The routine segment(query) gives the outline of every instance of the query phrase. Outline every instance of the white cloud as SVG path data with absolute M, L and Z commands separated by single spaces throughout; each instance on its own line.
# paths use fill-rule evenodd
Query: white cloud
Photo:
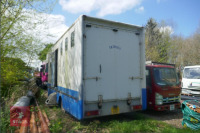
M 140 7 L 135 9 L 135 12 L 138 13 L 143 13 L 144 11 L 144 7 L 142 6 Z
M 32 46 L 33 47 L 33 51 L 37 49 L 38 51 L 43 49 L 44 47 L 44 45 L 42 44 L 53 43 L 53 44 L 65 33 L 68 28 L 65 24 L 65 17 L 62 15 L 56 15 L 44 13 L 38 13 L 34 11 L 30 10 L 24 10 L 24 12 L 21 17 L 24 15 L 25 15 L 27 19 L 25 21 L 17 23 L 16 26 L 17 27 L 22 27 L 23 29 L 23 34 L 34 38 L 33 42 L 28 46 L 30 47 Z M 34 57 L 30 57 L 33 56 L 26 53 L 20 56 L 22 56 L 22 58 L 27 64 L 30 63 L 29 65 L 33 67 L 37 67 L 42 64 L 41 63 L 37 58 L 38 58 L 37 55 L 34 55 Z
M 165 27 L 160 27 L 159 31 L 160 29 L 160 33 L 161 32 L 167 33 L 171 35 L 172 33 L 173 35 L 174 31 L 172 27 L 170 26 L 163 26 Z
M 44 43 L 55 43 L 62 35 L 68 28 L 65 24 L 65 17 L 62 15 L 55 15 L 43 13 L 36 13 L 32 11 L 34 13 L 31 13 L 29 20 L 29 22 L 24 23 L 24 27 L 29 27 L 29 30 L 28 28 L 27 33 L 33 35 Z M 35 27 L 31 27 L 27 25 L 34 25 L 36 23 Z
M 65 10 L 71 13 L 89 13 L 92 11 L 97 11 L 97 16 L 101 17 L 112 14 L 119 14 L 126 11 L 131 9 L 141 4 L 142 0 L 85 0 L 87 1 L 81 0 L 59 0 L 59 4 L 62 6 L 63 10 Z
M 51 36 L 47 36 L 47 37 L 46 39 L 44 34 L 44 38 L 43 41 L 49 41 L 55 43 L 55 41 L 57 41 L 64 33 L 68 28 L 65 24 L 65 17 L 61 15 L 54 15 L 44 14 L 44 17 L 45 15 L 47 19 L 45 23 L 45 24 L 47 28 L 42 30 L 46 31 L 47 34 Z

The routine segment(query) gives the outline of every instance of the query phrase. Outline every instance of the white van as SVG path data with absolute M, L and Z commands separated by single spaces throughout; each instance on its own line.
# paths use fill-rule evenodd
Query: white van
M 197 66 L 188 66 L 184 67 L 183 71 L 182 86 L 182 93 L 186 94 L 199 95 L 200 93 L 200 65 L 195 65 Z

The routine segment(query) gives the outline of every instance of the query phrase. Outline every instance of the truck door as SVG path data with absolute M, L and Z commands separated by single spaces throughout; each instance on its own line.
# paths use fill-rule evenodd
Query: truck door
M 152 88 L 153 90 L 152 85 L 152 79 L 151 81 L 152 77 L 151 73 L 150 68 L 146 67 L 146 81 L 147 95 L 147 100 L 148 104 L 146 105 L 151 106 L 152 100 L 151 98 L 153 97 L 152 94 L 153 96 L 153 92 Z
M 133 31 L 129 31 L 113 29 L 107 27 L 95 25 L 85 26 L 85 31 L 84 54 L 84 73 L 85 89 L 86 93 L 85 98 L 86 102 L 89 101 L 97 101 L 99 95 L 102 95 L 104 101 L 109 100 L 115 101 L 119 100 L 123 100 L 127 98 L 129 93 L 131 94 L 131 97 L 140 98 L 141 94 L 140 75 L 140 56 L 139 37 Z M 134 79 L 132 77 L 138 77 Z

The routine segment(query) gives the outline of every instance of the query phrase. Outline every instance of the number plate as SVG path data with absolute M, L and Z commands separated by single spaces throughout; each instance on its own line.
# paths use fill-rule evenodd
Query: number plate
M 119 107 L 117 106 L 115 106 L 111 108 L 111 114 L 119 114 Z
M 175 110 L 175 106 L 174 105 L 170 105 L 170 110 Z

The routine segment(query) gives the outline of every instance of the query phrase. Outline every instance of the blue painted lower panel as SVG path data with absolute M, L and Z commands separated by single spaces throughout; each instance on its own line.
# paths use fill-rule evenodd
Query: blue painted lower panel
M 80 92 L 69 89 L 65 88 L 59 86 L 55 88 L 57 90 L 50 89 L 49 84 L 48 87 L 48 95 L 49 95 L 54 92 L 57 92 L 57 103 L 59 103 L 59 98 L 61 98 L 63 104 L 63 108 L 69 113 L 79 120 L 83 119 L 83 100 L 81 99 L 79 99 L 79 93 Z M 63 94 L 61 93 L 66 93 L 64 94 Z M 68 95 L 64 95 L 66 94 L 67 94 Z
M 147 108 L 147 95 L 146 88 L 142 88 L 142 110 L 146 110 Z

